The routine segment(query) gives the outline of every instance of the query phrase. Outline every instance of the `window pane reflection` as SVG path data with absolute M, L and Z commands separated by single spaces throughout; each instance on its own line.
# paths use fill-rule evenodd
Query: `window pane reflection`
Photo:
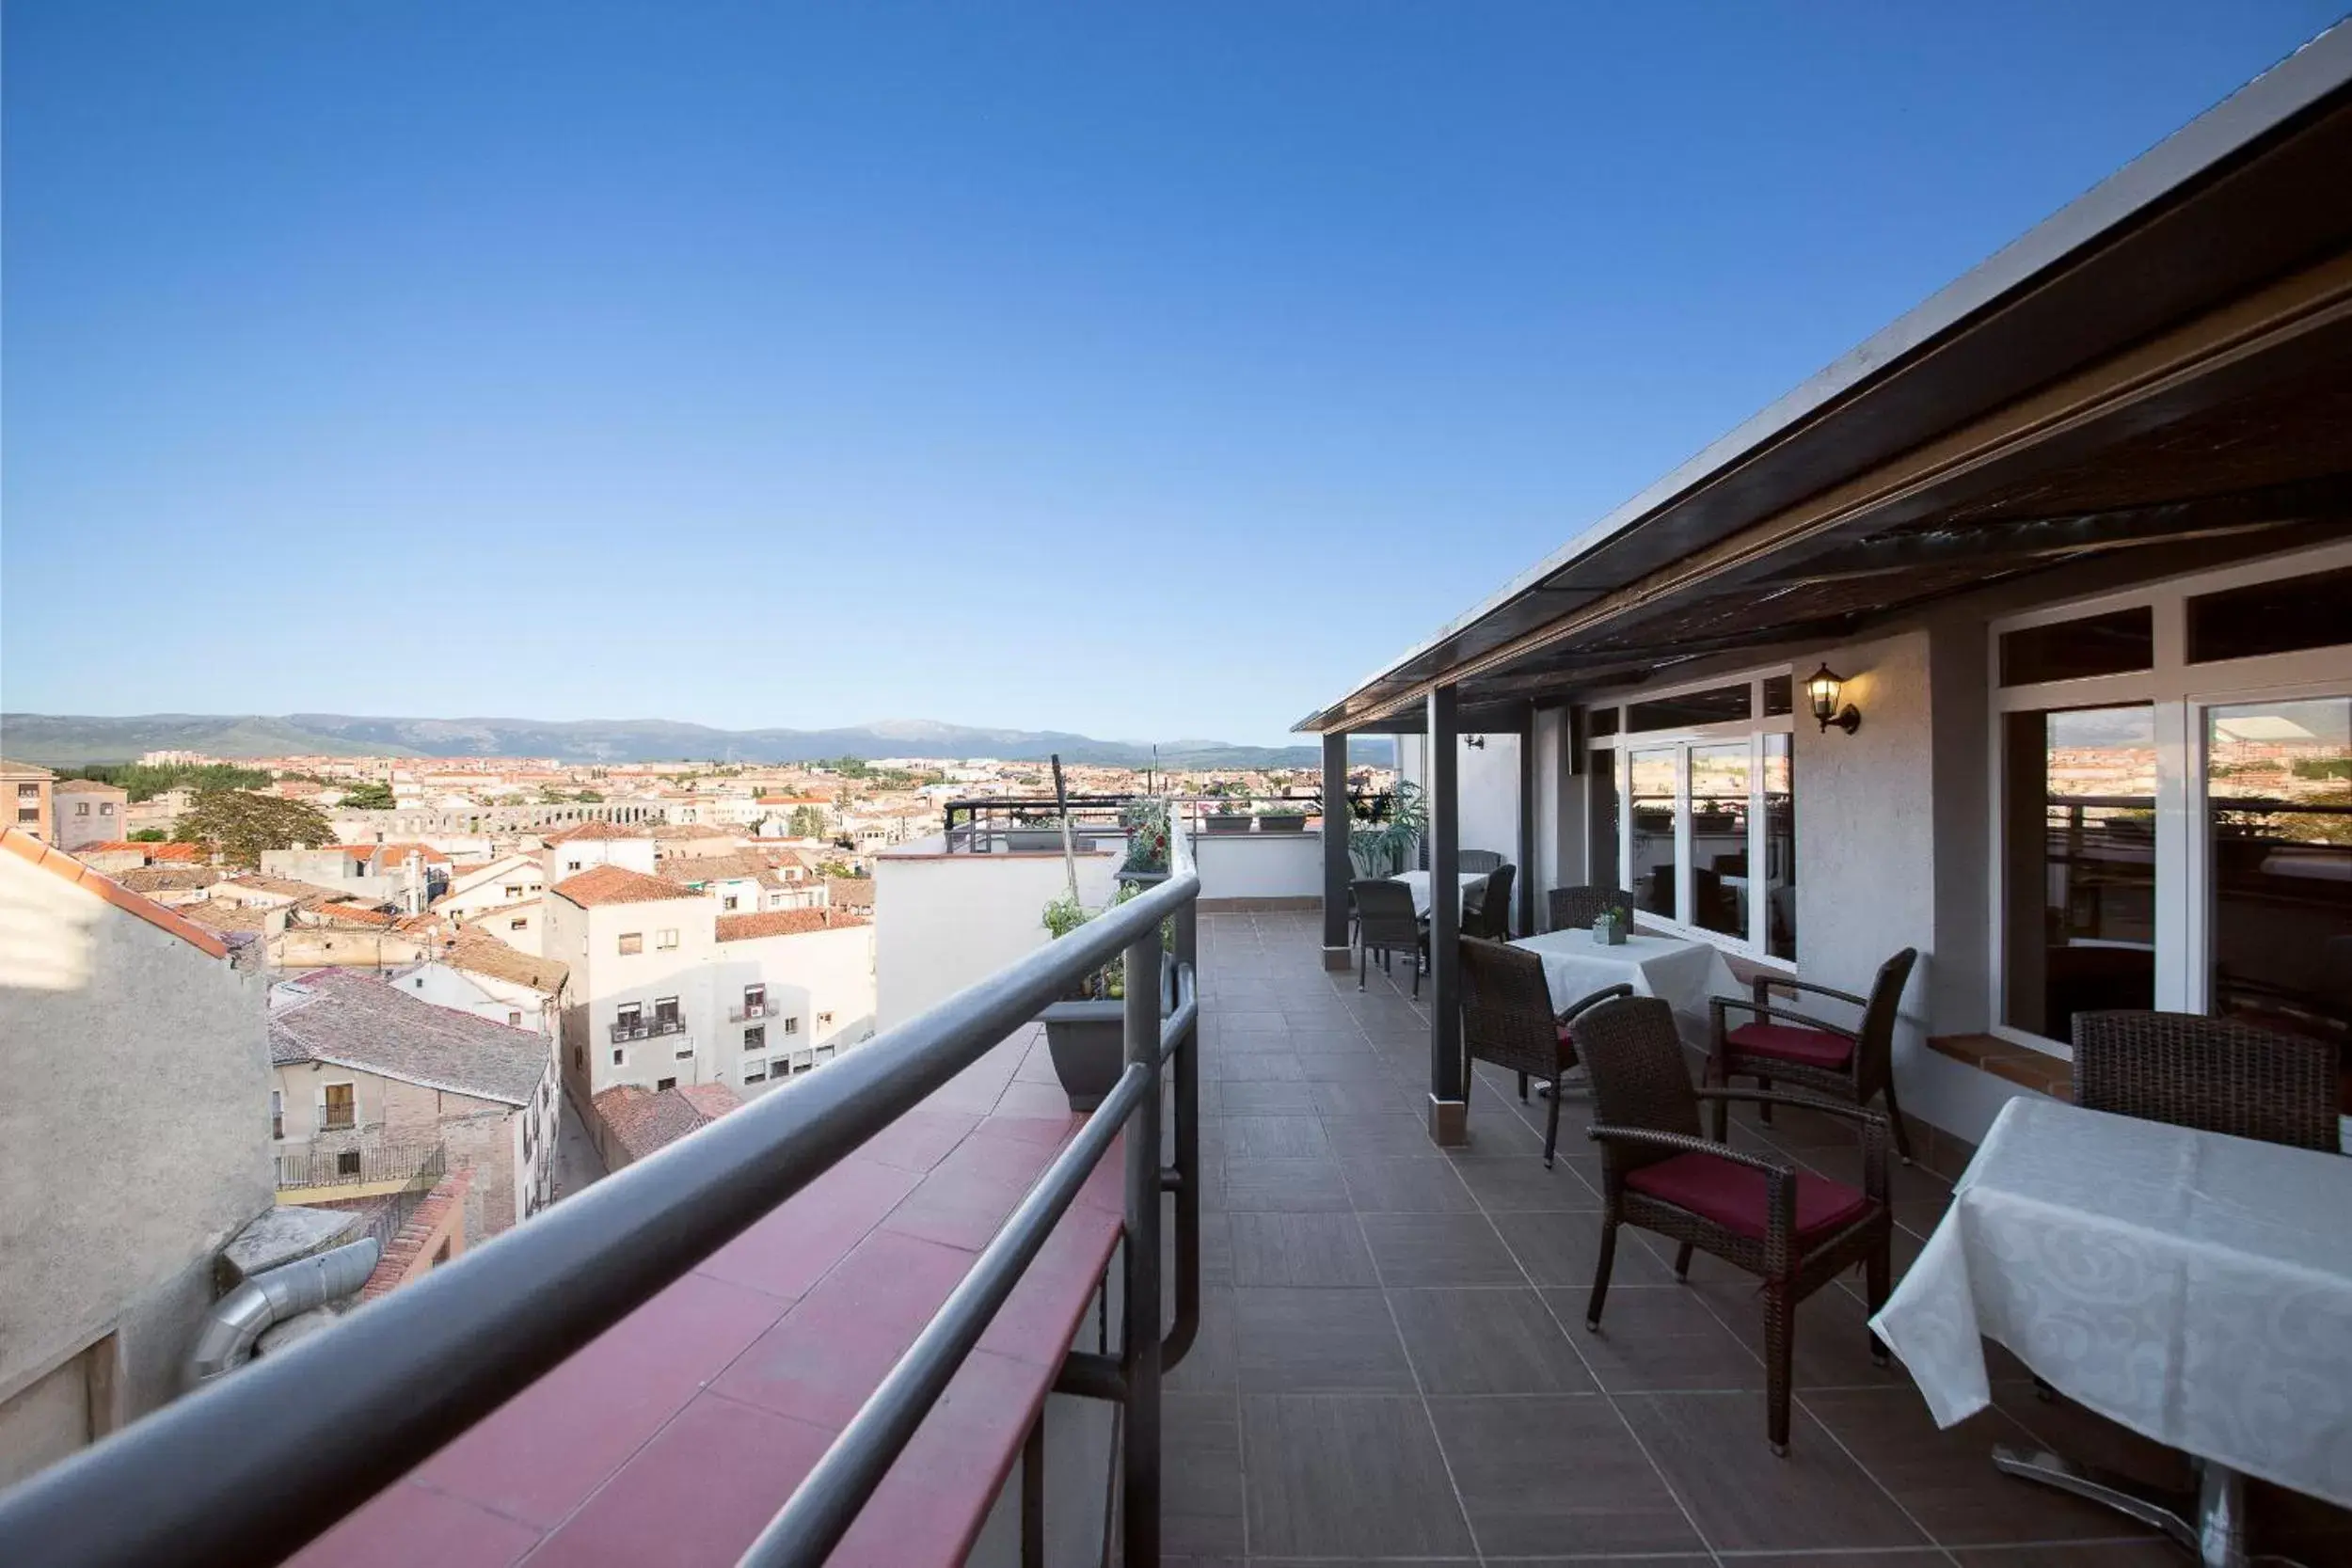
M 1743 938 L 1747 935 L 1746 905 L 1749 809 L 1752 767 L 1750 749 L 1745 741 L 1731 745 L 1693 746 L 1690 752 L 1690 777 L 1693 908 L 1688 922 L 1708 930 Z
M 1619 826 L 1619 802 L 1615 769 L 1617 754 L 1613 749 L 1595 748 L 1588 752 L 1592 807 L 1588 828 L 1590 883 L 1606 887 L 1618 887 Z
M 2209 886 L 2210 1009 L 2264 1028 L 2352 1043 L 2352 697 L 2263 703 L 2209 709 L 2205 738 Z
M 1771 957 L 1792 960 L 1796 958 L 1795 860 L 1792 768 L 1789 735 L 1773 734 L 1763 736 L 1763 791 L 1766 919 L 1765 950 Z
M 1630 817 L 1629 877 L 1638 910 L 1670 918 L 1676 917 L 1676 853 L 1677 752 L 1669 751 L 1634 752 L 1629 758 L 1628 801 Z
M 2155 870 L 2153 834 L 2156 764 L 2153 707 L 2137 706 L 2013 713 L 2007 719 L 2005 756 L 2005 1022 L 2055 1039 L 2071 1039 L 2074 1013 L 2099 1008 L 2149 1008 L 2153 1006 Z

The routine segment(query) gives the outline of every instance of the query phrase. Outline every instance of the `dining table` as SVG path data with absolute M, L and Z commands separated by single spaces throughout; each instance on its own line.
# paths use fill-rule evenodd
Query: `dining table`
M 2352 1159 L 2081 1108 L 2033 1095 L 2018 1095 L 1999 1111 L 1933 1233 L 1871 1325 L 1910 1372 L 1938 1426 L 1954 1426 L 1992 1402 L 1984 1341 L 2002 1344 L 2048 1386 L 2110 1420 L 2191 1456 L 2201 1478 L 2195 1497 L 2154 1498 L 2048 1452 L 1996 1447 L 1993 1462 L 2004 1472 L 2089 1497 L 2161 1529 L 2217 1568 L 2246 1563 L 2243 1479 L 2249 1476 L 2352 1508 Z
M 1602 944 L 1589 928 L 1574 927 L 1518 939 L 1513 944 L 1538 955 L 1555 1010 L 1563 1010 L 1595 992 L 1617 984 L 1629 984 L 1635 993 L 1666 1000 L 1686 1040 L 1703 1044 L 1708 1027 L 1708 999 L 1716 995 L 1738 996 L 1744 993 L 1717 948 L 1706 942 L 1640 932 L 1629 933 L 1621 943 Z
M 1389 879 L 1406 885 L 1411 895 L 1416 917 L 1425 917 L 1429 914 L 1432 899 L 1431 872 L 1421 869 L 1407 869 Z M 1459 887 L 1465 905 L 1474 891 L 1484 888 L 1488 873 L 1458 873 Z

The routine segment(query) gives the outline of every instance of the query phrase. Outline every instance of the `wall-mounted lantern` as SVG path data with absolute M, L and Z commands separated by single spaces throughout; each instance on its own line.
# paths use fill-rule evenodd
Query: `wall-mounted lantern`
M 1849 702 L 1840 708 L 1839 698 L 1844 679 L 1823 663 L 1808 679 L 1806 684 L 1813 713 L 1824 733 L 1835 724 L 1851 736 L 1858 728 L 1862 719 L 1858 709 Z

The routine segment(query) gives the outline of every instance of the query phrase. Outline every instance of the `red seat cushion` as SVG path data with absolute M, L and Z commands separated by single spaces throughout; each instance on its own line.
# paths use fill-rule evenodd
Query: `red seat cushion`
M 1733 1161 L 1701 1153 L 1686 1153 L 1635 1169 L 1625 1177 L 1629 1188 L 1704 1216 L 1742 1236 L 1760 1240 L 1767 1235 L 1769 1193 L 1767 1173 Z M 1803 1243 L 1851 1222 L 1867 1210 L 1869 1200 L 1862 1191 L 1808 1172 L 1796 1172 L 1796 1223 L 1798 1239 Z
M 1842 1037 L 1821 1031 L 1758 1021 L 1743 1024 L 1728 1032 L 1725 1042 L 1735 1051 L 1746 1054 L 1773 1057 L 1803 1065 L 1827 1069 L 1843 1069 L 1851 1058 L 1854 1043 Z

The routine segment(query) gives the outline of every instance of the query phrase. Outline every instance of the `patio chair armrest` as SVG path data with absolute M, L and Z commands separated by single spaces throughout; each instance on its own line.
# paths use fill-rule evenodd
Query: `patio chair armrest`
M 1728 1160 L 1771 1175 L 1794 1176 L 1794 1166 L 1692 1135 L 1595 1123 L 1586 1128 L 1589 1140 L 1602 1143 L 1616 1142 L 1685 1153 L 1697 1153 Z
M 1891 1201 L 1887 1160 L 1889 1124 L 1886 1116 L 1861 1107 L 1801 1094 L 1769 1091 L 1698 1088 L 1693 1095 L 1702 1101 L 1742 1101 L 1781 1105 L 1833 1116 L 1856 1123 L 1861 1128 L 1865 1195 L 1882 1205 Z
M 1756 1015 L 1758 1019 L 1776 1019 L 1802 1027 L 1835 1035 L 1860 1043 L 1860 1033 L 1858 1028 L 1818 1019 L 1791 1009 L 1768 1006 L 1740 998 L 1717 996 L 1709 998 L 1710 1018 L 1715 1025 L 1715 1038 L 1723 1038 L 1722 1022 L 1725 1008 L 1734 1008 Z
M 1779 987 L 1802 992 L 1811 992 L 1831 997 L 1860 1007 L 1867 1007 L 1868 998 L 1817 983 L 1801 980 L 1791 976 L 1771 975 L 1758 975 L 1756 983 L 1759 991 L 1769 987 Z
M 1580 1014 L 1604 1001 L 1623 997 L 1629 997 L 1635 994 L 1630 983 L 1618 983 L 1592 993 L 1573 1003 L 1566 1008 L 1556 1014 L 1557 1022 L 1566 1024 Z

